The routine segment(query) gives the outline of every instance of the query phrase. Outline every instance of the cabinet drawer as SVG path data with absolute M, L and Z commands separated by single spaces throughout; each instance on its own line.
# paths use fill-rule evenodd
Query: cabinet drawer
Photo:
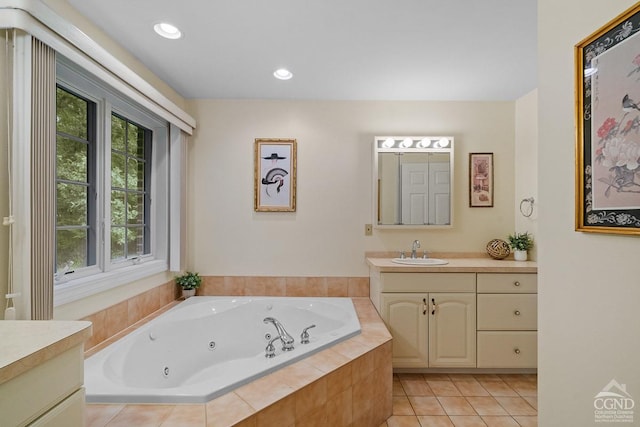
M 479 273 L 477 276 L 477 293 L 537 293 L 537 274 L 515 273 Z
M 537 368 L 537 332 L 532 331 L 520 332 L 498 331 L 482 331 L 477 333 L 477 368 Z
M 386 273 L 381 273 L 380 283 L 382 292 L 475 292 L 476 286 L 476 273 L 398 273 L 388 272 Z
M 478 330 L 537 330 L 537 294 L 479 294 L 477 297 L 477 322 Z

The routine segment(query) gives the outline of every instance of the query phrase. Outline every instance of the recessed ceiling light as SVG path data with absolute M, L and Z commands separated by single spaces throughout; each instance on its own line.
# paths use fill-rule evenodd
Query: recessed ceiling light
M 178 39 L 182 37 L 181 31 L 175 26 L 168 23 L 162 22 L 154 25 L 154 29 L 157 34 L 165 38 L 172 39 Z
M 276 70 L 273 74 L 277 79 L 284 80 L 288 80 L 292 78 L 293 74 L 288 70 L 284 68 L 281 68 Z

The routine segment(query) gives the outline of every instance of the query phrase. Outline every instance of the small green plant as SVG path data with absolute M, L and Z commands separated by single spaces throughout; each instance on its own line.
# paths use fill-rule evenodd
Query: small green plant
M 508 237 L 509 244 L 513 250 L 522 250 L 527 251 L 533 247 L 534 243 L 533 238 L 527 231 L 523 233 L 518 233 L 510 234 Z
M 200 286 L 202 279 L 197 272 L 186 272 L 186 273 L 175 278 L 176 282 L 181 288 L 185 290 L 196 289 Z

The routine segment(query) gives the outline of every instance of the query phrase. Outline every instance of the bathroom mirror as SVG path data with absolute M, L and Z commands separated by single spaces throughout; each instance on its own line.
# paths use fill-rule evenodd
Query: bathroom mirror
M 374 222 L 378 228 L 395 228 L 450 227 L 452 223 L 453 177 L 453 154 L 454 138 L 450 136 L 375 136 L 374 145 L 373 168 Z

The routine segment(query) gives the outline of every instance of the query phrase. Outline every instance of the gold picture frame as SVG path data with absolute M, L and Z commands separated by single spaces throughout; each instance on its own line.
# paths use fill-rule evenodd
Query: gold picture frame
M 259 212 L 294 212 L 296 208 L 297 153 L 297 139 L 260 139 L 255 139 L 254 150 L 254 211 Z
M 575 46 L 576 108 L 576 211 L 575 230 L 583 232 L 626 234 L 640 234 L 640 106 L 640 42 L 640 4 L 636 4 L 586 38 Z

